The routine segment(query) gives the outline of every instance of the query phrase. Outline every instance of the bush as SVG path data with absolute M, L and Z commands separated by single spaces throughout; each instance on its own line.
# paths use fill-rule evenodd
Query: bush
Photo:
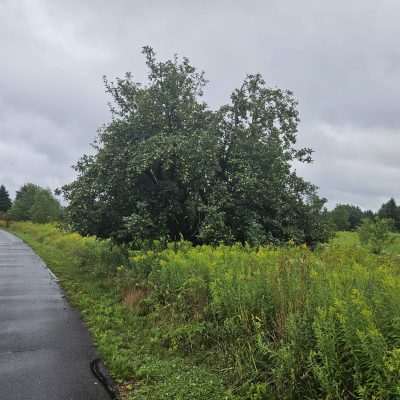
M 375 219 L 367 219 L 363 220 L 362 224 L 358 230 L 358 232 L 361 243 L 369 247 L 374 254 L 379 254 L 392 242 L 393 238 L 391 234 L 393 227 L 393 220 L 388 219 L 373 218 Z

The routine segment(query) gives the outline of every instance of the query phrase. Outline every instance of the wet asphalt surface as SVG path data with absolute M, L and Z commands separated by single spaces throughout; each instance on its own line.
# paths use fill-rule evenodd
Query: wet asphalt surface
M 39 257 L 26 245 L 20 240 L 8 233 L 0 230 L 0 400 L 109 400 L 110 398 L 102 386 L 92 374 L 89 366 L 90 362 L 96 355 L 88 333 L 77 312 L 68 305 L 59 286 Z

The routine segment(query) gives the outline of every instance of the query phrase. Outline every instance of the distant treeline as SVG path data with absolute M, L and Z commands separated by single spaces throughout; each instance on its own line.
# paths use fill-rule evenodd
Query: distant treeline
M 62 216 L 62 207 L 59 201 L 55 198 L 50 190 L 41 187 L 32 183 L 26 183 L 16 193 L 15 201 L 13 201 L 4 185 L 0 185 L 0 218 L 21 221 L 32 221 L 38 223 L 45 223 L 60 220 Z
M 391 198 L 388 202 L 382 204 L 382 205 L 376 213 L 370 210 L 363 211 L 359 206 L 348 204 L 337 204 L 335 208 L 327 213 L 329 219 L 335 231 L 354 231 L 361 225 L 363 220 L 367 218 L 371 219 L 376 217 L 390 220 L 392 224 L 392 228 L 397 231 L 400 231 L 400 206 L 397 205 L 395 199 Z

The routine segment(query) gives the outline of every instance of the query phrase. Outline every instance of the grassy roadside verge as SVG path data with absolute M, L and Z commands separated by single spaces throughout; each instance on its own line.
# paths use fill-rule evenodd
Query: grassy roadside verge
M 50 225 L 35 225 L 28 223 L 14 223 L 9 230 L 31 246 L 57 276 L 72 305 L 79 309 L 99 351 L 125 398 L 140 399 L 226 399 L 231 397 L 226 392 L 220 378 L 211 369 L 190 363 L 178 356 L 172 355 L 151 342 L 148 321 L 130 310 L 129 305 L 125 304 L 122 292 L 122 285 L 116 277 L 117 268 L 127 263 L 126 256 L 118 249 L 106 242 L 100 243 L 91 238 L 83 238 L 75 234 L 63 234 Z
M 15 222 L 10 229 L 33 247 L 59 278 L 72 303 L 79 308 L 110 370 L 130 399 L 243 399 L 247 400 L 314 399 L 400 399 L 400 260 L 398 256 L 398 243 L 394 243 L 382 256 L 377 256 L 359 244 L 356 234 L 342 233 L 329 244 L 313 252 L 302 246 L 248 248 L 239 246 L 193 247 L 186 243 L 177 243 L 166 249 L 129 252 L 110 243 L 59 231 L 54 226 Z

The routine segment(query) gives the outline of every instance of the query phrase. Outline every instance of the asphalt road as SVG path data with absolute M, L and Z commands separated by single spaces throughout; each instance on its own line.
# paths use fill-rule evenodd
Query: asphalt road
M 102 386 L 91 373 L 89 363 L 96 355 L 88 333 L 77 312 L 68 305 L 57 283 L 39 257 L 26 245 L 20 240 L 7 232 L 0 230 L 0 400 L 105 400 L 110 398 Z

